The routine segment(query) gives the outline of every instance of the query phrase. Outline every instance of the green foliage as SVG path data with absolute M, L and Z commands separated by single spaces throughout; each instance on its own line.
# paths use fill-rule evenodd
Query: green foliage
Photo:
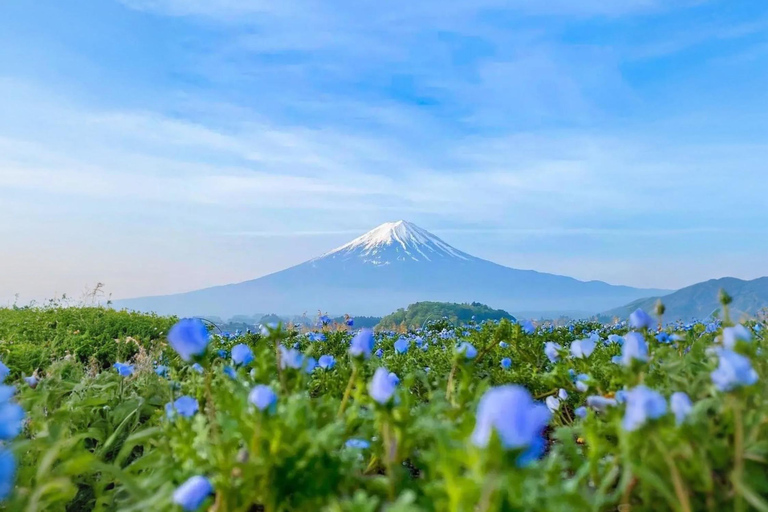
M 469 323 L 473 321 L 479 323 L 490 320 L 500 320 L 504 318 L 514 320 L 514 317 L 505 311 L 493 309 L 485 305 L 475 302 L 468 304 L 461 304 L 441 302 L 417 302 L 382 318 L 379 324 L 380 329 L 394 329 L 403 325 L 409 328 L 416 328 L 424 326 L 428 322 L 434 322 L 446 327 Z
M 611 362 L 622 347 L 605 341 L 609 334 L 622 334 L 625 330 L 581 322 L 558 328 L 540 328 L 529 335 L 509 320 L 377 336 L 376 347 L 383 353 L 363 362 L 348 358 L 350 333 L 342 326 L 324 327 L 325 341 L 312 341 L 302 333 L 283 329 L 233 338 L 215 335 L 198 372 L 146 330 L 166 331 L 172 320 L 96 309 L 55 311 L 3 310 L 4 352 L 10 344 L 43 345 L 40 382 L 34 390 L 15 377 L 24 371 L 4 356 L 28 419 L 20 436 L 10 444 L 19 464 L 15 490 L 4 505 L 8 511 L 114 511 L 180 510 L 172 501 L 173 490 L 193 475 L 207 476 L 215 490 L 200 510 L 244 512 L 256 511 L 397 512 L 552 511 L 768 510 L 768 362 L 763 355 L 768 347 L 759 330 L 751 342 L 740 342 L 735 349 L 750 358 L 759 378 L 757 384 L 726 393 L 714 388 L 710 375 L 717 364 L 718 325 L 674 326 L 681 339 L 666 345 L 647 332 L 650 360 L 625 367 Z M 496 434 L 486 449 L 471 444 L 478 402 L 489 387 L 511 383 L 523 385 L 539 400 L 564 388 L 568 393 L 546 428 L 546 455 L 530 466 L 518 467 L 519 449 L 504 449 Z M 575 413 L 589 395 L 612 396 L 641 382 L 668 397 L 675 391 L 686 391 L 694 403 L 693 411 L 681 426 L 670 413 L 630 433 L 622 428 L 622 404 L 578 418 Z M 105 352 L 104 365 L 131 357 L 136 371 L 129 378 L 87 362 L 90 356 L 66 358 L 58 343 L 72 344 L 72 327 L 88 329 L 94 354 L 114 336 L 139 338 L 130 357 L 120 342 L 116 353 Z M 280 366 L 278 345 L 295 346 L 307 357 L 335 356 L 335 367 L 308 372 Z M 371 400 L 368 384 L 379 365 L 400 376 L 395 400 L 383 405 Z M 256 356 L 232 378 L 224 372 L 232 346 L 246 343 Z M 165 404 L 183 395 L 195 398 L 200 410 L 191 417 L 166 418 Z M 277 394 L 276 406 L 260 412 L 247 399 L 255 384 L 268 384 Z M 572 341 L 593 335 L 603 338 L 589 357 L 577 358 L 567 355 Z M 561 361 L 552 364 L 542 350 L 548 340 L 562 345 Z M 470 360 L 454 351 L 458 342 L 472 343 L 478 355 Z M 589 391 L 579 392 L 572 375 L 589 374 Z M 393 345 L 403 336 L 411 342 L 407 352 L 398 354 Z M 28 334 L 19 326 L 35 324 L 48 335 Z M 346 446 L 349 439 L 367 440 L 369 448 Z M 154 373 L 156 363 L 168 366 L 167 378 Z M 512 368 L 503 369 L 500 360 L 511 358 Z

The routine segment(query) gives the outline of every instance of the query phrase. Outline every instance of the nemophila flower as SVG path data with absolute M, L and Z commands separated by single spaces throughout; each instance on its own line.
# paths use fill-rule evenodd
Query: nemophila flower
M 651 316 L 647 314 L 644 310 L 639 308 L 630 314 L 629 321 L 630 326 L 635 329 L 651 328 L 654 322 Z
M 251 363 L 254 359 L 254 355 L 251 349 L 246 345 L 241 343 L 236 345 L 232 347 L 231 354 L 232 360 L 235 365 L 246 365 Z
M 400 337 L 394 344 L 394 350 L 399 354 L 403 354 L 407 352 L 411 343 L 407 339 Z
M 10 372 L 10 370 L 4 363 L 0 362 L 0 382 L 4 382 L 7 377 L 9 376 Z
M 353 318 L 347 318 L 345 322 L 347 326 L 351 327 L 354 326 L 354 322 Z
M 381 358 L 383 354 L 383 350 L 380 348 L 376 350 L 375 355 L 376 357 Z
M 0 501 L 1 501 L 8 497 L 13 489 L 16 469 L 16 462 L 13 453 L 9 450 L 0 448 Z
M 400 378 L 394 372 L 390 372 L 388 376 L 389 376 L 390 381 L 396 386 L 400 383 Z
M 331 318 L 326 315 L 323 315 L 319 317 L 319 323 L 324 326 L 329 324 L 332 322 Z
M 622 347 L 621 363 L 625 366 L 631 365 L 632 361 L 636 360 L 644 362 L 648 360 L 648 348 L 643 335 L 637 332 L 630 332 L 626 335 L 624 344 Z
M 751 385 L 758 381 L 758 375 L 752 367 L 751 362 L 748 358 L 729 349 L 722 349 L 717 352 L 719 356 L 719 365 L 716 370 L 711 373 L 711 378 L 716 387 L 721 391 L 729 391 L 738 387 Z
M 612 398 L 607 398 L 602 396 L 596 395 L 586 397 L 586 402 L 587 406 L 593 409 L 601 412 L 605 411 L 608 407 L 612 407 L 617 405 L 617 401 Z
M 509 347 L 509 344 L 507 342 L 501 341 L 499 344 L 499 346 L 500 348 L 505 349 Z
M 474 359 L 477 355 L 477 349 L 471 344 L 467 342 L 461 342 L 456 348 L 456 352 L 459 354 L 464 355 L 466 359 Z
M 323 369 L 326 370 L 332 369 L 335 365 L 335 358 L 330 355 L 321 355 L 318 361 L 318 366 Z
M 307 374 L 311 374 L 316 368 L 318 364 L 317 360 L 313 357 L 309 357 L 304 359 L 304 370 Z
M 727 327 L 723 329 L 722 338 L 723 345 L 728 349 L 733 349 L 738 341 L 743 341 L 750 342 L 752 337 L 750 332 L 743 325 L 739 324 L 733 327 Z
M 134 370 L 134 365 L 124 363 L 116 362 L 113 366 L 117 371 L 119 375 L 123 377 L 127 377 L 133 374 Z
M 21 431 L 24 417 L 24 412 L 21 406 L 15 403 L 9 402 L 0 404 L 0 440 L 9 440 L 18 436 Z
M 560 408 L 560 400 L 557 398 L 553 396 L 548 396 L 545 400 L 545 404 L 550 411 L 554 413 L 555 412 Z
M 622 363 L 622 359 L 621 355 L 611 356 L 611 362 L 615 364 L 620 364 Z
M 235 370 L 232 367 L 228 366 L 224 366 L 222 372 L 230 378 L 234 380 L 238 379 L 237 378 L 237 374 Z
M 222 359 L 227 357 L 227 351 L 224 349 L 219 349 L 217 352 L 218 357 L 222 358 Z
M 626 402 L 627 392 L 624 390 L 618 390 L 620 391 L 616 391 L 615 396 L 616 401 L 620 404 Z
M 161 377 L 165 377 L 166 376 L 168 371 L 168 367 L 163 365 L 158 365 L 154 370 L 157 375 Z
M 686 393 L 682 392 L 674 392 L 670 398 L 670 408 L 675 416 L 676 424 L 679 425 L 683 423 L 692 410 L 692 402 Z
M 173 418 L 176 414 L 188 418 L 193 416 L 199 411 L 199 406 L 197 400 L 190 396 L 185 396 L 180 397 L 173 402 L 167 403 L 165 407 L 167 418 Z
M 575 358 L 586 358 L 590 356 L 593 352 L 595 348 L 595 341 L 587 338 L 573 341 L 570 347 L 571 355 Z
M 180 356 L 185 361 L 189 361 L 193 356 L 197 356 L 204 353 L 208 345 L 210 338 L 209 332 L 202 321 L 196 318 L 190 318 L 181 320 L 174 325 L 169 332 L 167 337 L 171 346 Z
M 311 332 L 307 333 L 307 338 L 312 342 L 322 342 L 326 341 L 327 338 L 326 338 L 325 334 L 316 332 Z
M 588 391 L 589 387 L 588 382 L 590 379 L 589 375 L 584 374 L 580 374 L 575 377 L 575 386 L 579 392 L 584 392 Z
M 384 405 L 391 399 L 395 392 L 397 384 L 391 379 L 390 374 L 385 368 L 379 367 L 375 372 L 373 377 L 368 387 L 370 396 L 378 403 Z
M 198 363 L 194 363 L 191 368 L 198 373 L 202 374 L 204 372 L 204 368 Z
M 354 357 L 361 357 L 365 359 L 369 359 L 374 346 L 374 338 L 373 331 L 367 328 L 363 328 L 353 337 L 350 343 L 349 354 Z
M 550 361 L 550 362 L 555 363 L 559 361 L 560 359 L 559 351 L 562 349 L 561 345 L 553 342 L 546 342 L 544 348 L 544 352 L 546 356 Z
M 492 388 L 485 393 L 479 403 L 476 418 L 476 425 L 471 437 L 472 443 L 479 447 L 487 447 L 494 430 L 497 434 L 503 447 L 509 449 L 519 449 L 524 450 L 516 462 L 521 466 L 526 465 L 540 456 L 544 452 L 545 444 L 542 434 L 551 417 L 551 413 L 545 405 L 534 401 L 526 389 L 517 385 L 507 385 Z
M 529 335 L 534 333 L 535 331 L 535 327 L 531 321 L 526 321 L 521 324 L 521 328 L 524 333 Z
M 194 476 L 189 479 L 174 491 L 173 498 L 174 503 L 181 506 L 184 511 L 196 511 L 213 491 L 213 487 L 208 479 L 202 476 Z
M 580 406 L 574 410 L 574 414 L 578 417 L 581 418 L 585 418 L 587 415 L 587 408 L 583 406 Z
M 626 393 L 626 407 L 625 414 L 622 425 L 625 430 L 630 432 L 639 429 L 649 420 L 656 419 L 666 414 L 667 410 L 667 402 L 661 394 L 643 385 L 639 385 Z
M 624 345 L 625 339 L 621 336 L 614 334 L 612 334 L 608 336 L 608 341 L 611 343 L 615 343 L 620 345 Z
M 568 394 L 566 390 L 561 388 L 560 388 L 558 393 L 558 397 L 562 400 L 566 400 L 568 398 Z
M 289 349 L 282 345 L 279 346 L 280 358 L 280 367 L 283 369 L 290 368 L 295 369 L 299 369 L 302 367 L 303 359 L 302 353 L 293 348 Z
M 658 342 L 661 343 L 667 344 L 671 341 L 671 337 L 670 336 L 667 332 L 663 331 L 658 333 L 655 337 Z
M 345 446 L 352 449 L 368 449 L 370 446 L 370 442 L 362 439 L 353 438 L 346 441 Z
M 39 381 L 38 381 L 37 377 L 33 376 L 30 376 L 24 377 L 24 380 L 30 388 L 35 389 L 37 386 Z
M 508 358 L 503 358 L 501 361 L 501 367 L 504 369 L 508 369 L 511 367 L 512 363 L 511 359 L 507 357 Z
M 263 385 L 257 385 L 249 392 L 248 401 L 262 411 L 274 405 L 277 401 L 277 397 L 273 390 L 269 386 Z

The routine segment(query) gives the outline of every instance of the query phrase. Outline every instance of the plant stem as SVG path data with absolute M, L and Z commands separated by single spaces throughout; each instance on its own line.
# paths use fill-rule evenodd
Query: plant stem
M 656 443 L 670 471 L 675 492 L 683 512 L 691 512 L 691 507 L 688 492 L 674 462 L 664 445 L 656 439 Z
M 338 419 L 342 417 L 346 408 L 358 371 L 357 365 L 353 365 L 353 370 L 344 393 L 343 398 L 338 411 L 337 415 Z
M 448 399 L 452 405 L 455 405 L 452 399 L 453 387 L 453 382 L 458 366 L 458 361 L 454 361 L 448 380 L 446 390 L 446 399 Z
M 733 486 L 741 485 L 742 480 L 744 461 L 743 453 L 744 449 L 744 437 L 742 411 L 740 405 L 736 399 L 733 399 L 734 429 L 735 427 L 734 438 L 734 468 L 732 478 L 733 482 L 739 483 Z M 744 510 L 744 505 L 742 493 L 737 490 L 735 498 L 734 510 L 740 512 Z

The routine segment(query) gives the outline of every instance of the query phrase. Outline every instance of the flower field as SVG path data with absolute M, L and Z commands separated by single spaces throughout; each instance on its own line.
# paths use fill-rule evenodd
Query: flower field
M 679 511 L 768 510 L 768 404 L 765 330 L 756 320 L 736 324 L 728 318 L 726 301 L 724 320 L 669 324 L 640 310 L 616 325 L 576 322 L 563 326 L 504 320 L 455 326 L 441 319 L 409 333 L 379 332 L 356 328 L 352 319 L 339 324 L 322 315 L 311 332 L 277 324 L 243 333 L 225 333 L 197 319 L 173 319 L 93 308 L 0 309 L 0 440 L 0 509 L 15 511 L 345 511 Z

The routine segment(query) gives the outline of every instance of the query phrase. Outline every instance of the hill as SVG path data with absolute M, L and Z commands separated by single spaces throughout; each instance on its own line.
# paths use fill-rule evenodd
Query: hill
M 434 235 L 408 222 L 401 221 L 382 225 L 358 238 L 322 256 L 282 271 L 249 281 L 173 295 L 114 301 L 114 307 L 179 315 L 216 315 L 224 318 L 250 311 L 271 311 L 283 316 L 305 311 L 326 311 L 332 315 L 344 314 L 378 316 L 419 301 L 462 302 L 476 301 L 501 307 L 508 311 L 587 311 L 591 314 L 643 297 L 658 295 L 666 291 L 617 286 L 598 281 L 581 281 L 568 277 L 527 270 L 514 269 L 472 256 L 452 247 Z
M 390 329 L 402 326 L 409 328 L 422 327 L 427 321 L 445 319 L 454 325 L 459 325 L 473 320 L 479 323 L 486 320 L 500 320 L 504 318 L 515 321 L 515 318 L 506 311 L 495 309 L 480 303 L 463 304 L 440 302 L 419 302 L 409 305 L 406 309 L 402 308 L 393 313 L 382 318 L 379 324 L 380 328 Z
M 619 308 L 614 308 L 600 315 L 601 318 L 610 317 L 626 318 L 633 311 L 639 307 L 647 311 L 652 311 L 655 303 L 660 298 L 666 307 L 665 320 L 680 320 L 703 319 L 708 317 L 719 310 L 718 294 L 720 289 L 724 289 L 733 299 L 730 308 L 734 318 L 744 315 L 754 316 L 762 309 L 768 307 L 768 276 L 749 281 L 730 277 L 726 277 L 695 284 L 664 296 L 637 300 Z

